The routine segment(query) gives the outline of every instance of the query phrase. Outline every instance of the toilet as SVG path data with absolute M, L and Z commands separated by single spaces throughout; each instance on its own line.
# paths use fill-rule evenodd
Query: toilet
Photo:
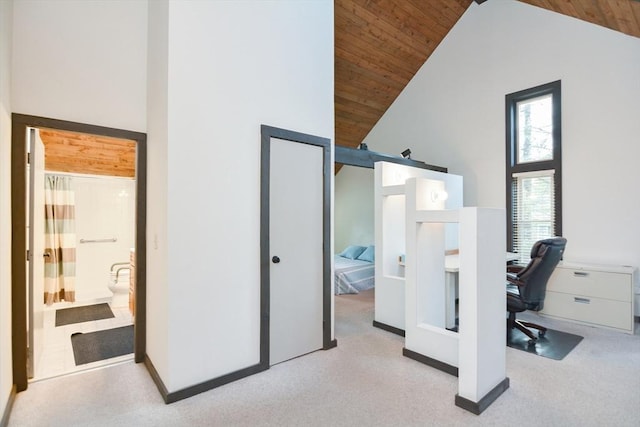
M 117 263 L 112 265 L 109 277 L 108 288 L 113 294 L 111 303 L 111 307 L 128 307 L 129 303 L 130 273 L 130 267 L 128 262 L 126 263 Z

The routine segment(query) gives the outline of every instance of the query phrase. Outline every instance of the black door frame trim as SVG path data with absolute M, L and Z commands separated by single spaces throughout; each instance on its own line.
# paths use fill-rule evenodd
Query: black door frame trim
M 514 209 L 513 196 L 513 174 L 518 173 L 545 170 L 554 170 L 554 217 L 555 227 L 554 234 L 561 237 L 563 232 L 562 221 L 562 99 L 562 88 L 561 79 L 548 83 L 505 95 L 506 164 L 505 173 L 506 171 L 505 187 L 507 227 L 506 244 L 508 251 L 513 251 L 513 236 L 514 230 L 512 217 Z M 518 102 L 545 95 L 551 95 L 553 100 L 552 109 L 552 116 L 553 156 L 552 160 L 517 163 L 517 156 L 516 135 L 517 131 L 516 122 L 516 107 Z
M 269 126 L 262 124 L 261 129 L 261 205 L 260 220 L 261 224 L 260 239 L 260 274 L 261 278 L 260 295 L 260 365 L 265 369 L 269 369 L 270 341 L 270 238 L 270 150 L 271 138 L 276 138 L 288 141 L 318 146 L 323 149 L 323 309 L 323 349 L 333 348 L 337 345 L 337 341 L 331 339 L 331 301 L 332 293 L 331 266 L 332 258 L 330 253 L 331 231 L 331 143 L 330 139 L 301 133 Z
M 28 385 L 27 370 L 27 343 L 28 339 L 26 317 L 27 308 L 26 289 L 26 237 L 25 232 L 26 224 L 26 127 L 46 128 L 85 133 L 131 140 L 136 141 L 136 229 L 135 233 L 136 251 L 136 289 L 134 335 L 134 357 L 136 364 L 144 361 L 146 350 L 146 218 L 147 136 L 143 133 L 55 119 L 12 113 L 11 168 L 12 259 L 11 263 L 12 273 L 12 348 L 13 380 L 18 392 L 26 390 Z
M 145 363 L 165 402 L 169 404 L 221 386 L 269 369 L 270 340 L 269 333 L 270 288 L 269 277 L 270 260 L 269 251 L 269 189 L 270 159 L 270 143 L 272 137 L 290 141 L 319 146 L 323 148 L 323 276 L 323 349 L 327 349 L 337 346 L 337 340 L 331 340 L 331 299 L 332 295 L 331 266 L 332 258 L 330 252 L 331 232 L 330 213 L 331 189 L 330 185 L 331 169 L 331 145 L 329 139 L 319 137 L 286 130 L 265 125 L 261 125 L 261 163 L 260 252 L 260 346 L 258 363 L 177 391 L 169 392 L 160 377 L 151 360 L 147 356 Z
M 338 341 L 331 339 L 331 264 L 332 258 L 330 253 L 331 227 L 331 141 L 328 139 L 264 125 L 260 125 L 261 152 L 260 165 L 261 169 L 260 182 L 260 356 L 258 363 L 201 383 L 175 391 L 169 392 L 149 358 L 145 359 L 145 364 L 165 403 L 172 403 L 264 371 L 269 370 L 269 321 L 270 295 L 269 272 L 271 265 L 269 254 L 269 180 L 271 153 L 270 146 L 272 137 L 305 144 L 316 145 L 323 148 L 323 241 L 323 264 L 322 269 L 324 277 L 322 282 L 323 316 L 323 330 L 322 345 L 324 350 L 335 347 Z

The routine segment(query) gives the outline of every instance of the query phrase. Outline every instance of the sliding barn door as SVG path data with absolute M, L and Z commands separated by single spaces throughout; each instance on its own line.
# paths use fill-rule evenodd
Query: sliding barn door
M 269 199 L 270 261 L 270 350 L 269 361 L 271 365 L 323 348 L 323 147 L 295 142 L 271 137 L 270 145 L 270 195 Z

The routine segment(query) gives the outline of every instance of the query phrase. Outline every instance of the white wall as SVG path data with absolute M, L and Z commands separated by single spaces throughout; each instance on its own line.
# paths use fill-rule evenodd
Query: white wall
M 124 1 L 94 0 L 85 2 L 65 0 L 36 1 L 32 0 L 21 0 L 13 3 L 13 32 L 3 31 L 0 37 L 2 44 L 2 88 L 7 84 L 4 71 L 11 63 L 11 105 L 5 104 L 7 97 L 0 98 L 6 111 L 144 132 L 146 128 L 147 1 Z M 1 262 L 0 303 L 0 320 L 10 314 L 3 309 L 11 304 L 4 277 L 9 274 L 3 251 Z M 2 193 L 0 223 L 4 229 L 9 220 L 4 213 L 10 210 L 9 196 Z M 2 353 L 2 373 L 6 370 L 11 347 L 0 334 Z M 0 157 L 3 167 L 0 189 L 10 185 L 3 175 L 10 172 L 3 165 L 9 159 L 3 153 Z M 2 0 L 0 4 L 3 23 L 9 19 L 3 8 L 10 8 L 10 3 Z M 3 377 L 0 385 L 2 398 L 10 384 Z M 9 58 L 4 47 L 12 39 L 13 58 Z M 1 136 L 0 147 L 9 149 L 9 140 Z M 2 121 L 2 135 L 9 131 Z M 3 230 L 2 246 L 10 240 L 4 238 Z M 3 111 L 1 120 L 8 120 Z M 6 329 L 2 324 L 2 335 Z
M 258 363 L 259 324 L 259 239 L 260 123 L 333 138 L 333 4 L 329 0 L 305 2 L 124 2 L 102 1 L 82 2 L 58 0 L 46 2 L 24 0 L 15 4 L 13 76 L 14 112 L 148 132 L 148 244 L 148 285 L 147 352 L 170 392 Z M 147 15 L 150 39 L 147 46 Z M 150 66 L 147 78 L 147 47 Z
M 12 107 L 14 112 L 137 131 L 146 131 L 146 43 L 147 1 L 126 1 L 94 0 L 85 2 L 72 0 L 19 0 L 14 4 L 14 35 L 12 97 Z
M 374 225 L 374 169 L 350 166 L 343 166 L 335 178 L 335 224 L 334 239 L 336 252 L 340 252 L 349 245 L 358 245 L 365 246 L 374 244 L 375 240 Z
M 149 144 L 159 161 L 149 173 L 149 181 L 166 178 L 166 197 L 158 188 L 150 189 L 149 206 L 167 204 L 167 216 L 157 215 L 148 226 L 150 241 L 157 235 L 158 249 L 150 251 L 149 264 L 165 269 L 160 263 L 166 254 L 166 277 L 160 286 L 148 279 L 149 309 L 153 310 L 151 301 L 168 301 L 166 336 L 149 325 L 148 353 L 168 390 L 175 391 L 259 363 L 260 212 L 260 123 L 333 139 L 333 2 L 327 0 L 300 2 L 256 2 L 190 2 L 150 3 L 151 31 L 162 40 L 151 40 L 149 85 L 169 88 L 166 100 L 150 91 L 149 96 L 160 103 L 155 112 L 149 109 Z M 168 357 L 154 353 L 167 347 Z
M 71 177 L 75 198 L 76 262 L 76 275 L 75 284 L 77 301 L 81 301 L 106 296 L 110 297 L 111 293 L 108 288 L 110 266 L 117 262 L 129 262 L 130 249 L 135 247 L 135 180 L 126 178 L 92 177 L 75 175 Z M 80 240 L 107 239 L 116 238 L 116 242 L 96 243 L 81 243 Z
M 568 240 L 565 260 L 640 265 L 640 201 L 637 190 L 640 174 L 637 163 L 640 156 L 638 106 L 640 89 L 640 39 L 522 3 L 504 0 L 471 5 L 456 25 L 364 141 L 373 150 L 392 152 L 411 146 L 414 158 L 448 167 L 450 171 L 465 177 L 465 206 L 505 207 L 505 94 L 562 79 L 563 234 Z
M 162 380 L 168 377 L 169 361 L 168 347 L 169 317 L 168 262 L 167 232 L 168 228 L 167 203 L 168 162 L 167 156 L 168 138 L 168 38 L 169 1 L 165 0 L 149 1 L 148 18 L 148 92 L 147 108 L 148 126 L 147 135 L 148 149 L 147 200 L 148 206 L 153 208 L 147 210 L 147 265 L 154 268 L 147 268 L 147 337 L 146 350 Z
M 13 1 L 0 1 L 0 347 L 3 351 L 0 351 L 0 418 L 3 416 L 13 384 L 11 348 L 11 209 L 11 144 L 11 113 L 12 109 L 10 91 L 11 71 L 10 73 L 11 54 Z

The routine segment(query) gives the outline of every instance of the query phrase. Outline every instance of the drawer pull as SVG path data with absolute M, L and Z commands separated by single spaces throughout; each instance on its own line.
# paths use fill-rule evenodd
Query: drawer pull
M 584 304 L 590 304 L 590 299 L 586 298 L 576 297 L 574 297 L 574 302 Z
M 590 274 L 588 272 L 580 271 L 575 271 L 573 272 L 574 276 L 581 277 L 586 277 Z

